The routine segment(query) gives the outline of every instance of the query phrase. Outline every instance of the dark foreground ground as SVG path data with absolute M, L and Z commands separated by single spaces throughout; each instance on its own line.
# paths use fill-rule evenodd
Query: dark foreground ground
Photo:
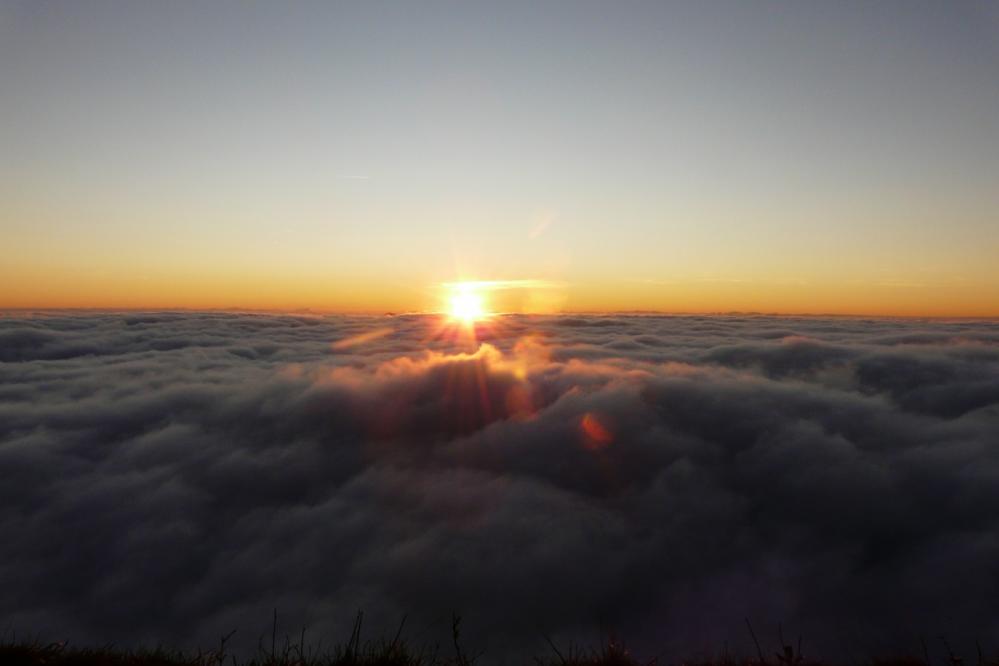
M 304 630 L 297 642 L 288 635 L 279 640 L 274 633 L 267 642 L 261 640 L 256 654 L 241 659 L 227 651 L 227 643 L 232 635 L 221 637 L 218 646 L 212 649 L 188 652 L 161 646 L 154 649 L 125 650 L 112 645 L 99 647 L 76 647 L 61 643 L 11 639 L 0 642 L 0 665 L 155 666 L 353 666 L 472 666 L 488 655 L 469 651 L 462 641 L 460 619 L 454 619 L 451 641 L 447 644 L 415 646 L 396 636 L 392 640 L 362 641 L 360 615 L 347 642 L 328 647 L 306 644 Z M 705 655 L 676 661 L 634 654 L 622 643 L 612 638 L 596 648 L 581 649 L 574 646 L 559 646 L 549 640 L 550 652 L 523 661 L 534 666 L 653 666 L 677 664 L 681 666 L 833 666 L 836 662 L 810 657 L 803 651 L 800 637 L 795 644 L 778 644 L 775 652 L 757 642 L 754 632 L 755 657 L 729 653 L 727 647 L 713 655 Z M 921 654 L 872 655 L 856 659 L 850 666 L 998 666 L 999 658 L 994 653 L 987 656 L 979 645 L 972 660 L 954 653 L 945 636 L 936 639 L 942 644 L 943 654 L 932 657 L 924 639 L 920 638 Z
M 164 648 L 152 650 L 126 651 L 112 647 L 78 648 L 56 644 L 13 642 L 0 646 L 0 663 L 15 665 L 71 665 L 202 666 L 230 664 L 242 666 L 466 666 L 475 663 L 475 657 L 455 654 L 444 655 L 434 649 L 414 651 L 405 645 L 394 646 L 390 643 L 381 643 L 364 646 L 355 651 L 342 647 L 318 655 L 294 646 L 274 653 L 264 652 L 249 659 L 240 660 L 217 650 L 188 654 Z M 610 645 L 603 648 L 560 655 L 554 654 L 535 657 L 533 663 L 539 666 L 646 666 L 660 664 L 657 658 L 646 660 L 630 654 L 626 650 Z M 680 661 L 685 666 L 731 666 L 790 665 L 813 666 L 831 664 L 820 660 L 777 657 L 762 662 L 757 658 L 720 655 L 712 658 L 703 658 Z M 932 666 L 932 663 L 911 655 L 901 655 L 893 657 L 876 657 L 860 662 L 866 666 Z M 999 660 L 985 658 L 977 663 L 983 666 L 995 666 Z M 964 664 L 964 660 L 955 657 L 954 664 Z

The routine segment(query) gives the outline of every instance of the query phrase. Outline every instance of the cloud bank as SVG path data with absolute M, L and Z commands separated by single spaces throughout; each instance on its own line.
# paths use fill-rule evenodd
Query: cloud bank
M 371 633 L 392 632 L 405 614 L 410 640 L 433 640 L 448 630 L 451 610 L 463 613 L 469 644 L 492 659 L 545 649 L 542 634 L 592 641 L 612 631 L 649 656 L 747 645 L 742 618 L 751 617 L 761 634 L 780 623 L 829 657 L 916 646 L 919 635 L 999 645 L 999 326 L 989 321 L 925 321 L 749 317 L 505 317 L 480 330 L 477 346 L 442 335 L 431 317 L 363 318 L 190 313 L 48 314 L 0 316 L 0 616 L 15 630 L 86 642 L 211 644 L 236 626 L 247 646 L 269 631 L 271 609 L 279 608 L 283 630 L 342 638 L 359 608 Z

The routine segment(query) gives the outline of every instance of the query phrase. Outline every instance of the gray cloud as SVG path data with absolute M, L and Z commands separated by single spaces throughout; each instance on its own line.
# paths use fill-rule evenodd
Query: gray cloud
M 343 636 L 356 609 L 365 609 L 371 632 L 390 631 L 406 612 L 412 640 L 430 640 L 449 628 L 440 620 L 456 608 L 465 614 L 469 641 L 492 657 L 543 649 L 540 632 L 592 640 L 611 629 L 650 654 L 741 645 L 743 617 L 802 631 L 816 651 L 912 647 L 919 633 L 998 643 L 999 541 L 999 326 L 994 322 L 745 317 L 506 317 L 481 330 L 482 347 L 454 343 L 430 317 L 326 317 L 193 313 L 95 314 L 46 313 L 0 317 L 0 613 L 14 629 L 91 643 L 177 641 L 208 646 L 235 626 L 251 648 L 277 606 L 288 629 Z

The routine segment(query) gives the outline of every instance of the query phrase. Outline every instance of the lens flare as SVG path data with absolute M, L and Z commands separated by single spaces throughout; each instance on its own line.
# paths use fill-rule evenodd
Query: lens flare
M 588 412 L 583 415 L 580 424 L 581 428 L 585 436 L 584 447 L 595 452 L 602 449 L 613 443 L 614 435 L 598 417 L 593 412 Z

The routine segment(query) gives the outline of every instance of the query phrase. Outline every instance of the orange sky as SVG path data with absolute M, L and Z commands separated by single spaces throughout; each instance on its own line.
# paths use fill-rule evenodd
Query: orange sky
M 909 316 L 999 316 L 999 290 L 977 290 L 960 283 L 933 285 L 922 284 L 747 281 L 616 281 L 609 279 L 596 282 L 540 281 L 509 281 L 511 286 L 481 290 L 486 307 L 492 311 L 546 313 L 592 311 L 655 311 L 684 313 L 743 312 Z M 111 270 L 39 271 L 3 268 L 0 273 L 3 284 L 19 286 L 2 293 L 0 308 L 88 308 L 137 309 L 150 308 L 300 310 L 374 313 L 446 310 L 448 289 L 441 282 L 364 279 L 360 280 L 338 275 L 180 274 L 158 273 L 116 274 Z

